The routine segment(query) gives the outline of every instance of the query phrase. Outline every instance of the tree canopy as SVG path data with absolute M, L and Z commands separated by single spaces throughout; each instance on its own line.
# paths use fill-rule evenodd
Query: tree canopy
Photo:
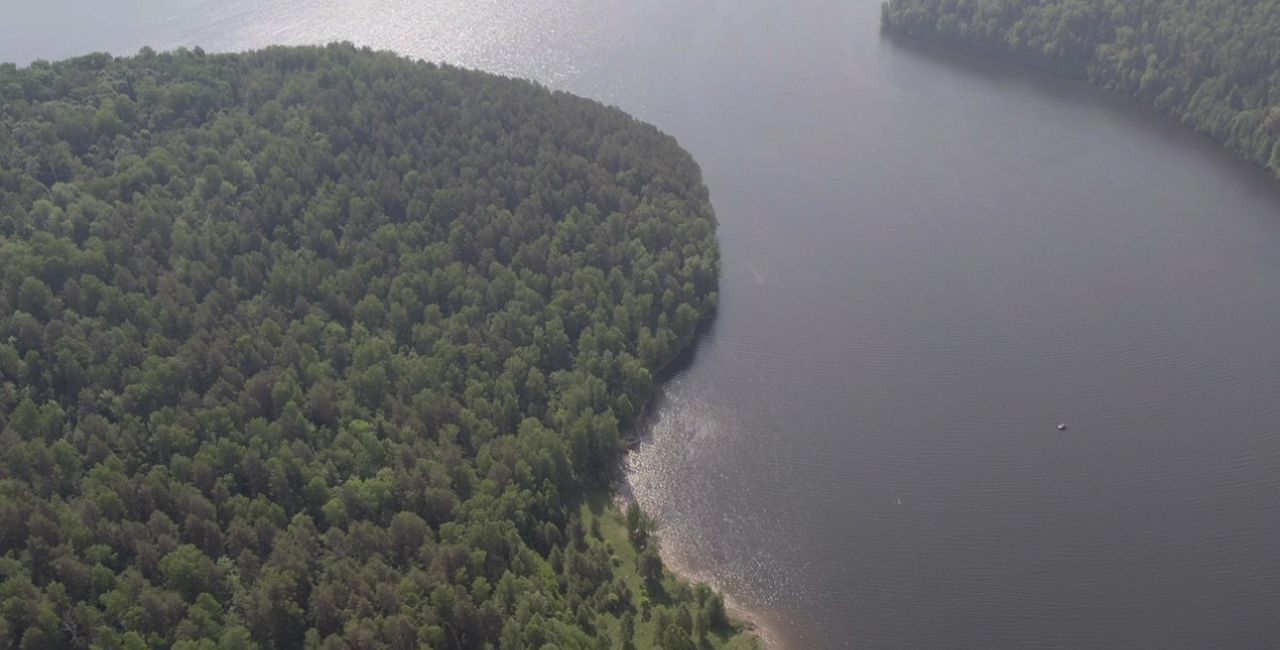
M 1210 136 L 1251 161 L 1280 176 L 1280 0 L 890 0 L 882 5 L 883 24 L 889 30 L 974 48 L 1089 81 L 1136 98 Z
M 723 617 L 723 604 L 703 590 L 668 589 L 623 578 L 640 570 L 619 560 L 648 551 L 647 538 L 612 543 L 582 516 L 584 495 L 614 479 L 625 431 L 652 393 L 655 373 L 685 348 L 716 307 L 718 267 L 715 221 L 698 167 L 673 139 L 613 108 L 524 82 L 337 44 L 213 55 L 197 49 L 118 58 L 103 54 L 0 70 L 0 648 L 543 648 L 626 647 L 645 625 L 694 648 Z

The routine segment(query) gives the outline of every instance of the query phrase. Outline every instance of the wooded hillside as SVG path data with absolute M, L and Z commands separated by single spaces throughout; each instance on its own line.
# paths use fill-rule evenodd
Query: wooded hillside
M 730 634 L 718 595 L 671 584 L 637 516 L 623 550 L 583 516 L 583 494 L 609 486 L 624 444 L 620 436 L 652 393 L 654 373 L 685 348 L 715 309 L 718 265 L 714 218 L 698 167 L 674 140 L 614 109 L 529 83 L 335 45 L 210 56 L 198 50 L 123 58 L 98 55 L 0 72 L 0 648 L 200 648 L 590 648 L 631 647 L 633 634 L 690 649 Z

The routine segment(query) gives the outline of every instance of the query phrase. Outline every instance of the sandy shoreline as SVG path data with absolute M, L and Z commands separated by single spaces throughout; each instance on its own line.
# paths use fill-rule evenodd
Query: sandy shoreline
M 691 570 L 667 544 L 663 544 L 660 529 L 656 536 L 660 555 L 666 568 L 681 579 L 691 583 L 705 583 L 711 586 L 724 598 L 726 612 L 734 623 L 742 625 L 759 639 L 765 650 L 789 650 L 778 631 L 778 625 L 767 612 L 747 607 L 738 602 L 710 576 Z M 620 464 L 625 476 L 626 456 L 633 452 L 646 438 L 646 424 L 653 416 L 653 408 L 665 382 L 690 364 L 696 353 L 696 342 L 715 319 L 713 315 L 699 323 L 694 336 L 694 343 L 671 359 L 654 373 L 654 392 L 640 407 L 635 422 L 624 434 L 627 450 Z M 613 491 L 614 505 L 623 513 L 631 503 L 636 502 L 629 483 L 624 479 Z
M 774 628 L 763 620 L 760 614 L 752 610 L 745 609 L 726 601 L 726 610 L 730 617 L 736 622 L 743 625 L 749 631 L 759 639 L 765 650 L 785 650 L 786 646 L 782 644 Z M 683 574 L 679 574 L 683 579 L 689 579 Z M 725 592 L 720 592 L 723 596 Z
M 690 583 L 704 583 L 709 585 L 724 598 L 726 612 L 734 623 L 742 625 L 759 639 L 765 650 L 789 650 L 778 630 L 778 625 L 767 612 L 742 605 L 723 589 L 710 575 L 690 569 L 662 539 L 660 527 L 655 539 L 665 568 L 681 579 Z M 625 512 L 627 508 L 634 500 L 630 492 L 630 487 L 624 484 L 621 489 L 615 490 L 613 495 L 615 506 L 621 512 Z
M 743 625 L 760 640 L 765 650 L 787 650 L 787 646 L 783 643 L 776 624 L 768 613 L 745 606 L 738 602 L 709 576 L 691 570 L 676 558 L 674 553 L 663 546 L 659 533 L 659 552 L 667 568 L 682 579 L 692 583 L 705 583 L 712 586 L 724 598 L 726 611 L 734 622 Z

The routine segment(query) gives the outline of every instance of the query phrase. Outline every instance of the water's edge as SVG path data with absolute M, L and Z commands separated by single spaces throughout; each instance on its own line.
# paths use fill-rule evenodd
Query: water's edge
M 1025 58 L 1016 53 L 980 42 L 967 41 L 934 32 L 907 32 L 894 27 L 881 25 L 881 35 L 900 46 L 912 46 L 925 45 L 975 56 L 997 63 L 1016 66 L 1054 77 L 1063 80 L 1082 83 L 1132 103 L 1136 106 L 1169 120 L 1213 143 L 1239 160 L 1264 173 L 1270 179 L 1280 181 L 1280 170 L 1273 170 L 1265 165 L 1251 159 L 1242 152 L 1228 145 L 1227 141 L 1190 121 L 1141 98 L 1095 82 L 1088 74 L 1077 71 L 1064 64 Z
M 763 650 L 791 650 L 781 640 L 780 630 L 771 622 L 770 617 L 766 612 L 751 608 L 739 602 L 728 592 L 715 583 L 713 576 L 696 572 L 680 562 L 678 558 L 661 540 L 661 522 L 658 522 L 658 532 L 650 538 L 657 544 L 665 569 L 682 581 L 692 584 L 704 583 L 709 585 L 723 597 L 730 624 L 749 633 L 755 637 L 757 647 Z M 638 503 L 625 483 L 612 493 L 614 506 L 622 513 L 633 503 Z
M 626 476 L 629 456 L 642 444 L 652 438 L 652 426 L 657 414 L 657 399 L 669 382 L 686 370 L 694 363 L 701 343 L 705 341 L 717 322 L 718 307 L 698 325 L 689 345 L 680 351 L 654 373 L 654 386 L 651 395 L 641 406 L 632 424 L 622 433 L 626 449 L 619 461 L 617 483 L 613 486 L 611 496 L 615 507 L 623 513 L 633 502 L 638 505 Z M 768 614 L 740 603 L 728 591 L 717 584 L 712 575 L 697 572 L 680 562 L 677 556 L 661 538 L 661 522 L 658 521 L 658 534 L 653 536 L 665 568 L 681 580 L 692 584 L 703 583 L 710 585 L 722 596 L 732 625 L 741 627 L 755 637 L 761 650 L 788 650 L 776 625 L 772 623 Z M 654 521 L 652 513 L 645 512 Z

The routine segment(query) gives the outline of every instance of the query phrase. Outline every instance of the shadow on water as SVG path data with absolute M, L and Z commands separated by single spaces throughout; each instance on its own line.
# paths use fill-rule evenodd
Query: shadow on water
M 633 450 L 649 438 L 653 423 L 662 410 L 666 397 L 665 391 L 668 383 L 688 370 L 696 360 L 699 350 L 713 338 L 718 318 L 714 311 L 710 316 L 701 323 L 695 331 L 690 345 L 657 371 L 653 377 L 653 394 L 641 407 L 633 422 L 624 430 L 623 437 L 628 450 Z M 618 465 L 624 468 L 626 463 L 625 458 Z M 625 494 L 626 498 L 631 499 L 631 494 Z
M 1089 83 L 1085 80 L 1068 76 L 1046 69 L 1013 62 L 1001 54 L 969 50 L 946 44 L 918 39 L 882 30 L 880 40 L 896 52 L 928 65 L 948 68 L 951 74 L 957 74 L 993 90 L 995 86 L 1011 87 L 1037 94 L 1055 101 L 1100 111 L 1130 130 L 1140 131 L 1154 138 L 1177 143 L 1188 156 L 1206 157 L 1226 166 L 1227 171 L 1249 193 L 1270 201 L 1280 200 L 1280 184 L 1268 170 L 1252 163 L 1225 147 L 1220 141 L 1137 99 Z

